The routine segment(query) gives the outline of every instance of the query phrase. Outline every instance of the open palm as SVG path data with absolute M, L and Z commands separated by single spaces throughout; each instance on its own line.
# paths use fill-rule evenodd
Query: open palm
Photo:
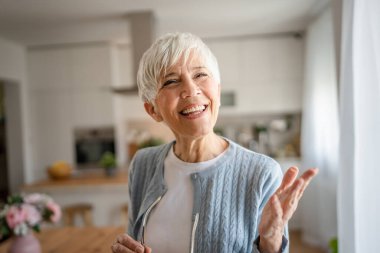
M 283 178 L 281 185 L 271 197 L 263 210 L 259 227 L 260 240 L 263 241 L 270 242 L 275 249 L 280 247 L 285 226 L 294 213 L 303 194 L 306 188 L 314 176 L 318 173 L 318 169 L 313 168 L 306 171 L 297 179 L 299 169 L 295 167 L 290 167 L 286 172 Z

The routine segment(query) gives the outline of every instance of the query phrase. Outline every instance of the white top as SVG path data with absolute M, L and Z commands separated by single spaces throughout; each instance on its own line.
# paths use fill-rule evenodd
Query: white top
M 154 253 L 167 253 L 190 252 L 190 245 L 192 225 L 193 195 L 193 186 L 191 180 L 190 175 L 195 172 L 207 169 L 220 159 L 224 155 L 225 151 L 216 157 L 208 161 L 196 163 L 188 163 L 181 160 L 174 154 L 172 147 L 164 161 L 164 176 L 168 189 L 166 193 L 156 207 L 152 210 L 147 223 L 145 240 L 147 246 L 151 248 Z

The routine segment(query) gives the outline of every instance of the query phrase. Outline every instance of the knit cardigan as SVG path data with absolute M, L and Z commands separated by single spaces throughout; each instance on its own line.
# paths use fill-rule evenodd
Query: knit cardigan
M 198 216 L 198 223 L 194 236 L 194 252 L 205 253 L 259 252 L 255 241 L 258 237 L 258 227 L 262 211 L 266 203 L 280 185 L 282 178 L 282 174 L 279 164 L 272 159 L 264 155 L 250 151 L 227 139 L 229 146 L 227 151 L 217 162 L 208 169 L 191 174 L 191 178 L 194 186 L 194 195 L 193 220 Z M 129 180 L 130 205 L 128 234 L 138 241 L 142 240 L 143 221 L 145 213 L 159 197 L 164 195 L 167 190 L 164 178 L 164 160 L 174 142 L 162 145 L 143 149 L 137 152 L 130 167 Z M 285 228 L 282 248 L 282 252 L 288 252 L 288 232 Z M 176 231 L 166 231 L 171 234 Z

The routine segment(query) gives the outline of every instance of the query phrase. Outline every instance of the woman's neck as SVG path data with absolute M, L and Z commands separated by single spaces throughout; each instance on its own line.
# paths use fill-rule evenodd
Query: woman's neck
M 177 138 L 174 147 L 174 152 L 177 157 L 183 161 L 193 163 L 207 161 L 212 159 L 216 157 L 224 151 L 228 146 L 228 142 L 224 139 L 214 133 L 195 139 L 193 138 Z

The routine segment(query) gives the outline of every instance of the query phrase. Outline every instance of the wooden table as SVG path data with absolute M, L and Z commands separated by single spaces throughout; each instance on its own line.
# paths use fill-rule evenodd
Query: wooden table
M 56 228 L 43 230 L 41 233 L 35 233 L 41 244 L 42 252 L 43 253 L 110 253 L 111 251 L 110 247 L 118 235 L 124 233 L 126 229 L 123 227 L 88 227 L 84 228 L 70 227 L 66 227 L 62 228 Z M 0 244 L 0 253 L 6 253 L 11 242 L 11 239 Z

